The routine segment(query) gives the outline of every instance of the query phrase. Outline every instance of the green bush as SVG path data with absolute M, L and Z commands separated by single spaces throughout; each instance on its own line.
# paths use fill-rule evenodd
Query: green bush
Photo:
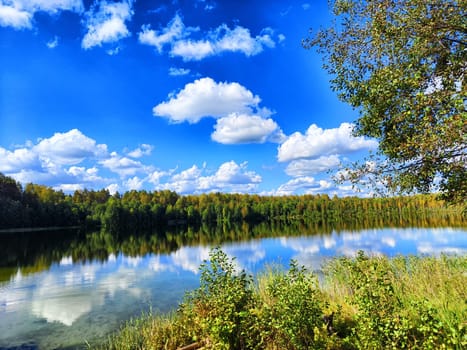
M 352 322 L 348 324 L 352 331 L 344 341 L 359 349 L 460 349 L 467 345 L 466 326 L 461 320 L 465 320 L 466 314 L 465 294 L 461 286 L 467 282 L 466 269 L 467 261 L 466 257 L 451 257 L 443 256 L 439 258 L 425 257 L 399 257 L 392 259 L 385 257 L 369 257 L 360 251 L 355 259 L 346 258 L 336 259 L 328 266 L 328 274 L 335 284 L 339 285 L 341 293 L 345 295 L 345 303 L 354 307 Z
M 324 327 L 323 314 L 326 304 L 323 300 L 320 292 L 317 278 L 303 267 L 299 267 L 293 260 L 287 273 L 273 273 L 266 281 L 260 305 L 259 317 L 262 342 L 259 348 L 295 349 L 320 349 L 325 347 L 325 342 L 320 337 Z
M 245 349 L 252 335 L 250 330 L 253 316 L 250 311 L 253 306 L 252 277 L 243 271 L 238 272 L 233 262 L 229 260 L 226 254 L 219 249 L 214 249 L 210 255 L 210 262 L 206 262 L 200 266 L 201 274 L 200 287 L 187 295 L 180 309 L 182 313 L 200 327 L 200 337 L 207 341 L 208 345 L 218 349 Z

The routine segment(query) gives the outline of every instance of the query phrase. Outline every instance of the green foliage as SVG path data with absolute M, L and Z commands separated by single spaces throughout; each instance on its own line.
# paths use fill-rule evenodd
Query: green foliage
M 289 271 L 272 270 L 259 276 L 256 285 L 244 271 L 240 272 L 226 254 L 218 249 L 211 251 L 211 259 L 201 267 L 200 287 L 187 295 L 183 303 L 176 313 L 167 317 L 151 316 L 130 321 L 119 333 L 111 337 L 102 347 L 108 349 L 175 349 L 196 342 L 208 349 L 263 349 L 268 350 L 293 349 L 464 349 L 467 345 L 466 309 L 467 257 L 443 256 L 439 258 L 423 257 L 395 258 L 369 257 L 360 252 L 356 258 L 335 258 L 325 268 L 326 282 L 320 284 L 315 276 L 292 261 Z M 326 324 L 323 316 L 328 316 L 331 309 L 335 318 Z
M 394 287 L 392 281 L 394 277 L 389 266 L 389 261 L 385 259 L 371 258 L 367 258 L 361 250 L 354 261 L 344 260 L 346 266 L 348 271 L 349 283 L 352 287 L 352 291 L 350 303 L 357 306 L 358 311 L 355 317 L 356 325 L 353 335 L 357 341 L 358 347 L 363 349 L 392 348 L 402 349 L 407 347 L 408 336 L 407 332 L 408 320 L 396 312 L 400 310 L 401 303 L 394 291 Z
M 81 213 L 79 209 L 73 206 L 69 198 L 61 191 L 56 191 L 49 187 L 41 185 L 27 184 L 24 190 L 21 185 L 12 178 L 4 175 L 0 172 L 0 229 L 15 228 L 45 227 L 60 226 L 70 226 L 83 224 Z
M 464 202 L 467 197 L 467 111 L 467 84 L 465 80 L 467 67 L 467 2 L 463 0 L 403 0 L 397 1 L 375 0 L 332 0 L 331 6 L 335 16 L 334 25 L 316 32 L 302 43 L 307 48 L 316 47 L 325 59 L 325 68 L 332 76 L 331 84 L 341 99 L 360 111 L 360 117 L 357 121 L 355 135 L 378 138 L 380 158 L 372 159 L 372 165 L 364 164 L 355 165 L 348 179 L 356 183 L 376 177 L 375 183 L 384 183 L 389 190 L 406 192 L 440 190 L 450 202 Z
M 177 315 L 173 314 L 163 315 L 156 315 L 151 312 L 130 320 L 123 325 L 118 333 L 109 336 L 105 343 L 93 347 L 89 344 L 89 348 L 116 350 L 144 350 L 153 349 L 174 350 L 191 342 L 186 329 L 186 321 Z
M 317 277 L 310 273 L 303 267 L 299 267 L 295 261 L 291 261 L 288 273 L 275 273 L 265 282 L 264 291 L 261 297 L 260 310 L 258 311 L 261 330 L 262 343 L 260 348 L 270 348 L 272 343 L 276 349 L 325 349 L 326 342 L 320 336 L 323 330 L 323 312 L 327 304 L 323 301 L 319 287 Z
M 218 193 L 183 196 L 171 191 L 131 191 L 111 196 L 107 190 L 94 191 L 78 190 L 72 196 L 42 185 L 28 184 L 23 191 L 20 185 L 10 178 L 0 174 L 0 229 L 27 227 L 73 226 L 78 225 L 90 228 L 101 226 L 103 230 L 111 233 L 116 236 L 127 233 L 145 233 L 154 231 L 162 226 L 215 224 L 222 225 L 243 224 L 254 225 L 266 222 L 292 223 L 299 220 L 322 226 L 326 225 L 339 226 L 353 222 L 363 226 L 380 225 L 391 222 L 403 222 L 424 219 L 440 214 L 447 217 L 461 217 L 462 206 L 447 207 L 445 203 L 436 199 L 433 195 L 383 198 L 331 197 L 324 195 L 296 195 L 280 197 L 242 194 L 226 194 Z
M 210 255 L 210 262 L 205 262 L 200 268 L 201 274 L 200 287 L 188 295 L 185 301 L 181 306 L 182 313 L 188 314 L 195 324 L 199 325 L 202 333 L 201 338 L 209 339 L 211 346 L 216 349 L 245 349 L 251 338 L 249 332 L 252 321 L 250 310 L 253 305 L 253 295 L 251 287 L 252 278 L 243 271 L 238 272 L 236 267 L 226 254 L 219 249 L 214 249 Z
M 356 308 L 351 313 L 353 322 L 348 324 L 351 328 L 351 333 L 346 336 L 345 342 L 353 345 L 360 349 L 461 349 L 467 345 L 466 325 L 463 320 L 467 318 L 466 293 L 463 287 L 467 282 L 465 272 L 467 268 L 467 257 L 440 257 L 442 258 L 422 257 L 399 257 L 392 259 L 381 257 L 367 257 L 360 251 L 355 259 L 344 258 L 333 260 L 327 268 L 327 273 L 334 287 L 341 291 L 341 298 L 333 297 L 340 302 Z

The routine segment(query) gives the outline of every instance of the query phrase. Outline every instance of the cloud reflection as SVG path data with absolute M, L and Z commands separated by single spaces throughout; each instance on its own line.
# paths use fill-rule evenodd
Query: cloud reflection
M 22 274 L 21 270 L 8 282 L 0 284 L 0 329 L 9 329 L 8 334 L 0 334 L 0 341 L 23 334 L 29 334 L 38 324 L 42 327 L 84 327 L 79 330 L 85 332 L 85 328 L 97 316 L 100 323 L 108 318 L 118 319 L 117 313 L 132 307 L 133 314 L 126 310 L 124 315 L 132 315 L 151 305 L 155 309 L 168 310 L 178 302 L 187 288 L 195 288 L 199 280 L 199 265 L 208 259 L 212 247 L 208 245 L 183 247 L 169 254 L 150 254 L 143 256 L 110 255 L 106 262 L 97 261 L 75 264 L 71 257 L 63 257 L 59 263 L 52 265 L 49 270 L 36 273 Z M 282 264 L 287 266 L 291 258 L 319 274 L 324 261 L 335 256 L 354 256 L 360 250 L 373 255 L 423 254 L 438 255 L 442 253 L 467 254 L 467 232 L 462 229 L 403 229 L 387 228 L 353 232 L 349 231 L 335 232 L 329 235 L 321 235 L 269 238 L 240 242 L 226 243 L 220 247 L 234 262 L 236 269 L 256 273 L 267 264 Z M 39 320 L 46 320 L 47 325 Z

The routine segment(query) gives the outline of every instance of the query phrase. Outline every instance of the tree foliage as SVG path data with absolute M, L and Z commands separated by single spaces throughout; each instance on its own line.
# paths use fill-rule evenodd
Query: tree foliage
M 347 178 L 357 182 L 371 175 L 387 189 L 405 192 L 417 191 L 422 192 L 439 191 L 450 201 L 464 201 L 467 196 L 467 83 L 465 79 L 467 72 L 467 0 L 330 0 L 335 19 L 332 26 L 319 30 L 303 41 L 304 48 L 315 47 L 325 60 L 324 68 L 332 75 L 331 85 L 341 99 L 360 111 L 360 116 L 356 123 L 355 135 L 374 137 L 379 140 L 379 151 L 375 162 L 355 165 Z
M 290 223 L 296 221 L 302 221 L 319 225 L 331 225 L 338 226 L 348 222 L 356 222 L 366 225 L 386 220 L 401 221 L 411 220 L 415 217 L 422 220 L 433 215 L 443 213 L 455 217 L 461 214 L 461 206 L 446 207 L 445 202 L 437 200 L 434 195 L 426 195 L 380 198 L 335 197 L 331 198 L 327 195 L 262 196 L 254 194 L 238 194 L 216 193 L 183 196 L 171 191 L 130 191 L 121 195 L 117 193 L 111 196 L 107 190 L 77 190 L 72 195 L 43 185 L 26 184 L 24 189 L 13 179 L 0 173 L 0 229 L 75 226 L 91 228 L 99 227 L 113 234 L 119 234 L 127 232 L 138 233 L 150 232 L 161 226 L 189 225 L 226 225 L 247 223 L 251 225 L 266 222 L 275 222 Z

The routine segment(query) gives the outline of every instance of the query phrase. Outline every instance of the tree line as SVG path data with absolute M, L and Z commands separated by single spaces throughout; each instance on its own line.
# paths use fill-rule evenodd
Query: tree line
M 310 195 L 266 196 L 254 194 L 238 194 L 216 193 L 193 195 L 181 195 L 169 190 L 158 191 L 134 190 L 119 194 L 111 195 L 108 190 L 78 190 L 71 194 L 42 185 L 28 184 L 24 187 L 12 178 L 0 173 L 0 229 L 36 227 L 57 227 L 78 226 L 92 228 L 100 227 L 104 230 L 113 233 L 128 231 L 135 232 L 150 231 L 159 226 L 182 224 L 198 225 L 203 224 L 218 224 L 247 222 L 251 224 L 269 221 L 289 222 L 299 220 L 321 224 L 335 224 L 351 221 L 367 221 L 373 218 L 379 219 L 384 218 L 398 220 L 427 217 L 434 214 L 462 216 L 462 206 L 448 206 L 434 195 L 424 195 L 370 198 L 348 197 L 330 197 L 326 194 Z

